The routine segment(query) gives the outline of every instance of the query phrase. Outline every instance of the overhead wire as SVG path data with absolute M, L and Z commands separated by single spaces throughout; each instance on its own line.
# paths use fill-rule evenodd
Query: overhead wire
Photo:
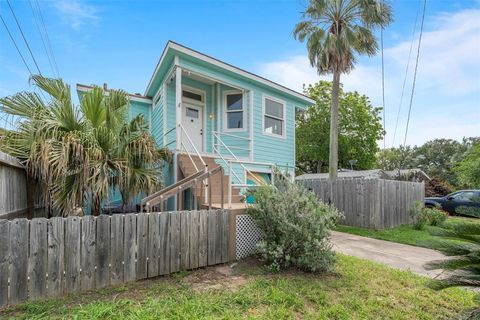
M 32 0 L 28 0 L 34 19 L 37 30 L 40 36 L 41 41 L 48 60 L 49 65 L 52 71 L 53 75 L 55 75 L 55 70 L 50 56 L 50 52 L 47 49 L 47 48 L 43 33 L 40 27 L 39 19 L 38 14 L 35 10 L 32 4 Z
M 415 89 L 418 66 L 420 54 L 421 40 L 422 40 L 424 23 L 426 7 L 426 0 L 424 0 L 423 10 L 419 37 L 417 49 L 417 54 L 416 59 L 415 68 L 411 93 L 409 107 L 405 132 L 403 144 L 403 147 L 405 147 L 409 128 L 409 125 L 412 107 Z
M 51 43 L 49 35 L 46 26 L 43 16 L 43 14 L 38 0 L 35 0 L 39 15 L 41 23 L 43 27 L 44 33 L 47 41 L 47 45 L 51 54 L 51 55 L 56 72 L 58 78 L 59 77 L 60 79 L 60 74 L 58 66 L 53 49 Z
M 381 59 L 382 79 L 382 94 L 383 124 L 383 128 L 384 132 L 383 137 L 383 149 L 387 148 L 386 147 L 386 115 L 385 94 L 385 83 L 384 62 L 384 50 L 383 31 L 383 27 L 381 30 Z
M 40 75 L 42 74 L 35 58 L 28 42 L 22 29 L 15 13 L 11 5 L 9 0 L 7 0 L 7 3 L 14 18 L 18 28 L 26 45 L 34 63 L 36 67 L 38 72 Z
M 400 100 L 397 113 L 395 127 L 392 142 L 392 148 L 394 147 L 396 138 L 401 111 L 403 103 L 403 99 L 407 81 L 410 63 L 413 47 L 415 40 L 415 35 L 417 27 L 418 19 L 422 2 L 422 0 L 420 0 L 418 6 L 412 33 L 412 37 L 406 66 L 405 71 L 404 79 L 403 81 L 401 93 Z
M 31 77 L 32 73 L 25 59 L 18 46 L 9 29 L 2 15 L 0 13 L 0 18 L 8 34 L 16 49 L 22 60 L 30 75 Z

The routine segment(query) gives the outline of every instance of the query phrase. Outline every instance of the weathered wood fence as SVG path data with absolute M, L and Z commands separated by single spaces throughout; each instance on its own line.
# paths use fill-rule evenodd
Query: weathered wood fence
M 409 210 L 412 204 L 416 201 L 424 201 L 425 188 L 423 183 L 378 179 L 338 179 L 334 182 L 324 179 L 314 179 L 310 180 L 300 180 L 307 188 L 315 192 L 318 198 L 326 202 L 332 203 L 341 211 L 345 214 L 345 219 L 342 223 L 347 225 L 377 229 L 391 228 L 402 224 L 406 224 L 410 222 L 410 217 Z
M 27 176 L 23 166 L 19 162 L 16 158 L 10 156 L 0 151 L 0 218 L 12 218 L 24 216 L 26 217 L 31 206 L 28 195 L 27 188 L 28 188 L 27 181 Z
M 0 220 L 0 306 L 19 303 L 31 299 L 60 296 L 66 293 L 77 292 L 162 275 L 179 271 L 228 262 L 228 242 L 230 230 L 227 211 L 191 211 L 133 214 L 91 217 L 46 218 L 5 220 Z

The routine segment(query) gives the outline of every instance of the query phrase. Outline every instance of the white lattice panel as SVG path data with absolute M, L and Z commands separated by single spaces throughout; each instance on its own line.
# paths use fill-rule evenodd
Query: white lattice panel
M 249 256 L 256 253 L 256 245 L 258 241 L 262 239 L 262 231 L 258 228 L 253 220 L 250 215 L 236 215 L 236 259 L 238 260 Z

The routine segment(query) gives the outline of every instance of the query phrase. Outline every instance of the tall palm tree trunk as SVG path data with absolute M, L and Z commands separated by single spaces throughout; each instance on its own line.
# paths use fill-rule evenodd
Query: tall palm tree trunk
M 339 94 L 340 76 L 340 72 L 334 71 L 333 75 L 332 92 L 331 116 L 330 123 L 330 133 L 329 156 L 329 180 L 336 180 L 337 176 L 338 166 L 338 128 L 339 106 Z

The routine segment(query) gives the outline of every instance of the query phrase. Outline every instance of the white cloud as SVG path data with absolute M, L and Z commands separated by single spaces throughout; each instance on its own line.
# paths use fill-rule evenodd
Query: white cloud
M 447 14 L 442 14 L 426 22 L 428 29 L 423 34 L 416 88 L 407 143 L 412 144 L 419 144 L 436 137 L 448 137 L 460 139 L 464 136 L 480 135 L 480 22 L 480 10 L 471 9 Z M 391 144 L 411 41 L 406 40 L 384 50 L 385 64 L 385 85 L 387 121 L 387 144 Z M 331 75 L 319 77 L 309 63 L 307 57 L 297 55 L 282 60 L 261 64 L 258 68 L 258 72 L 273 80 L 300 91 L 304 83 L 308 84 L 316 82 L 321 79 L 331 80 Z M 346 90 L 356 90 L 369 96 L 375 105 L 382 105 L 380 56 L 368 59 L 363 59 L 349 75 L 342 75 L 342 82 Z M 396 144 L 400 143 L 399 134 L 403 137 L 413 75 L 416 44 L 415 42 L 410 64 L 397 135 Z M 466 115 L 459 118 L 459 113 Z
M 85 24 L 94 24 L 98 22 L 100 18 L 98 15 L 98 8 L 92 5 L 88 4 L 83 1 L 79 0 L 61 0 L 55 2 L 54 6 L 61 16 L 64 22 L 70 25 L 72 28 L 77 29 Z

